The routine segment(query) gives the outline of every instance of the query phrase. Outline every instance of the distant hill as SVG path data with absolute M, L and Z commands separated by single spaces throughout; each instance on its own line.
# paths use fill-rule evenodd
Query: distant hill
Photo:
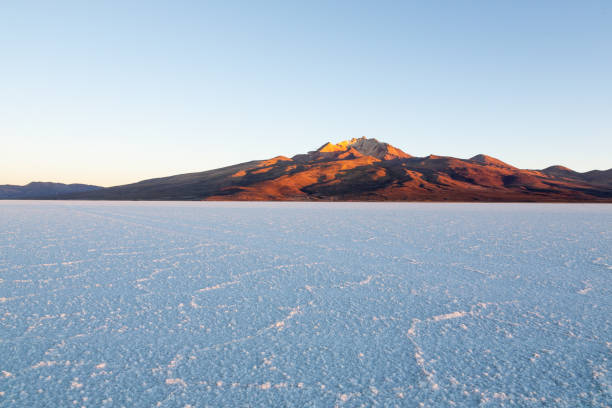
M 0 185 L 0 199 L 34 199 L 38 198 L 43 199 L 56 198 L 61 195 L 94 191 L 101 188 L 97 186 L 82 184 L 68 184 L 48 182 L 32 182 L 24 186 L 10 185 Z
M 281 156 L 266 160 L 256 160 L 214 170 L 146 180 L 137 183 L 60 196 L 69 199 L 126 200 L 280 200 L 303 201 L 309 200 L 386 201 L 473 201 L 496 202 L 612 202 L 612 170 L 581 173 L 556 165 L 543 170 L 522 170 L 495 158 L 481 154 L 468 159 L 440 156 L 414 157 L 389 144 L 363 137 L 334 144 L 328 142 L 316 150 L 290 158 Z

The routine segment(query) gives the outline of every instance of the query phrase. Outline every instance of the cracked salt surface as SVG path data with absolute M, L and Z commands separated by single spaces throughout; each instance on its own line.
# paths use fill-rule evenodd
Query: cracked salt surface
M 612 290 L 612 205 L 284 203 L 168 203 L 0 202 L 0 406 L 156 407 L 251 406 L 503 406 L 608 407 L 612 405 Z

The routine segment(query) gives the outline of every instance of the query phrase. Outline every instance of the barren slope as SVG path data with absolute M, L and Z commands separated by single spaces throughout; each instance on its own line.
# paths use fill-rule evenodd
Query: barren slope
M 556 165 L 543 170 L 521 170 L 495 158 L 481 154 L 468 159 L 438 156 L 414 157 L 386 143 L 363 137 L 335 144 L 327 143 L 316 150 L 290 158 L 282 156 L 267 160 L 249 162 L 214 170 L 148 180 L 137 183 L 109 188 L 87 193 L 70 195 L 70 198 L 148 200 L 307 200 L 440 201 L 612 201 L 612 170 L 580 173 Z

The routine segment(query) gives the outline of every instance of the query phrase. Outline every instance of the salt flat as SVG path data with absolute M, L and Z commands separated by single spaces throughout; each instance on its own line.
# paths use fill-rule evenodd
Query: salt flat
M 518 204 L 227 203 L 0 202 L 0 406 L 89 406 L 190 407 L 215 406 L 507 406 L 604 407 L 612 405 L 612 205 Z

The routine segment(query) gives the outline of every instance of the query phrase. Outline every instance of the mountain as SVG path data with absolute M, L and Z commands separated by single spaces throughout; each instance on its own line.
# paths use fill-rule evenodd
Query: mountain
M 281 156 L 267 160 L 253 161 L 213 170 L 147 180 L 136 183 L 63 196 L 61 198 L 124 200 L 278 200 L 421 201 L 475 201 L 498 202 L 527 201 L 560 202 L 612 202 L 612 170 L 581 173 L 556 165 L 543 170 L 522 170 L 495 158 L 481 154 L 468 159 L 440 156 L 414 157 L 393 146 L 373 139 L 363 137 L 334 144 L 328 142 L 316 150 L 290 158 Z
M 39 198 L 41 199 L 56 198 L 61 195 L 93 191 L 102 188 L 97 186 L 82 184 L 69 184 L 46 182 L 32 182 L 24 186 L 10 185 L 0 185 L 0 199 L 34 199 Z

